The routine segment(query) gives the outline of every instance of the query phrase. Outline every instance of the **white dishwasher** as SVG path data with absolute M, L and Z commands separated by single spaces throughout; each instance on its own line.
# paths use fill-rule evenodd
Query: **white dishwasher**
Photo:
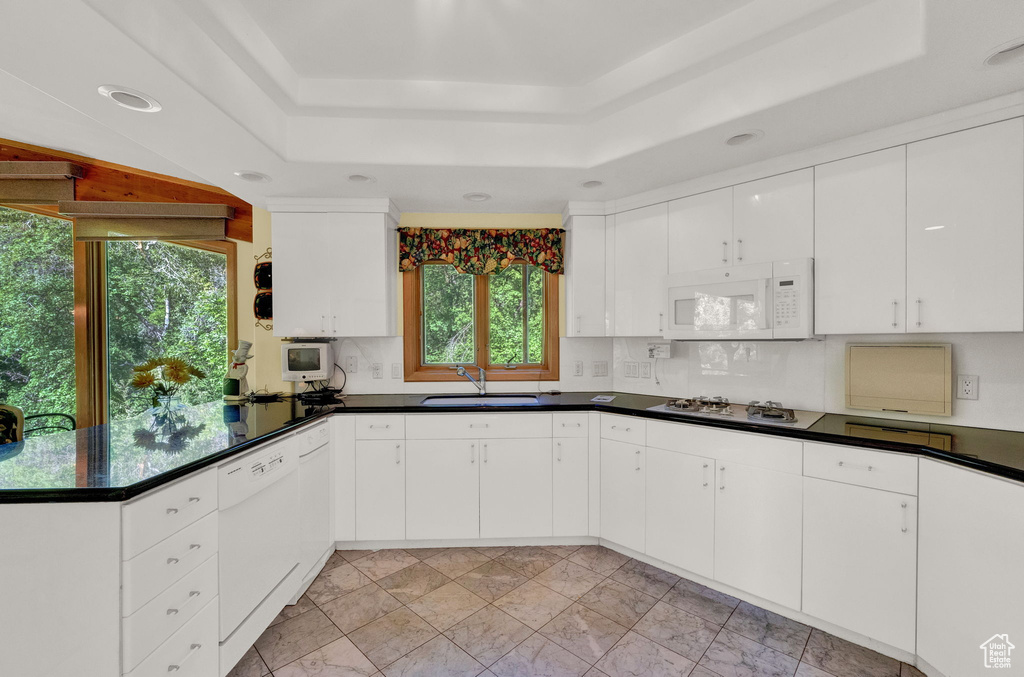
M 298 564 L 300 557 L 299 532 L 298 450 L 296 437 L 292 436 L 275 442 L 218 467 L 219 493 L 219 556 L 220 639 L 223 643 L 252 612 Z

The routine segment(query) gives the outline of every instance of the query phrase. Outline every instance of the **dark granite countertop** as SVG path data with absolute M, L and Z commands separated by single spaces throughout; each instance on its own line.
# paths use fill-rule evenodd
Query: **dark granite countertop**
M 1018 432 L 889 420 L 879 418 L 827 414 L 805 431 L 738 420 L 714 420 L 647 411 L 648 407 L 664 403 L 664 397 L 616 393 L 612 403 L 591 403 L 597 392 L 538 394 L 539 405 L 498 407 L 423 406 L 424 395 L 349 395 L 342 403 L 328 406 L 306 406 L 291 398 L 275 403 L 234 405 L 215 402 L 176 411 L 178 432 L 187 426 L 193 434 L 182 439 L 170 437 L 152 414 L 82 430 L 33 438 L 18 444 L 0 445 L 0 502 L 121 501 L 213 464 L 300 425 L 334 413 L 402 413 L 578 411 L 600 411 L 820 442 L 844 444 L 919 455 L 960 465 L 1024 483 L 1024 432 Z

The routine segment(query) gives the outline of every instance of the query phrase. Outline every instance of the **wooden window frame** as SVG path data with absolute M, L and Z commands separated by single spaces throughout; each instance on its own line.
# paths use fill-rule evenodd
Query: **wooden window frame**
M 488 381 L 555 381 L 559 379 L 559 276 L 544 272 L 544 360 L 539 366 L 521 365 L 509 369 L 505 364 L 489 363 L 489 283 L 490 275 L 476 275 L 474 290 L 475 327 L 475 365 L 484 368 Z M 424 265 L 451 265 L 444 262 L 428 262 L 402 274 L 403 280 L 404 361 L 406 382 L 457 382 L 467 380 L 456 373 L 454 365 L 423 365 L 422 360 L 423 326 L 422 285 Z M 513 263 L 530 265 L 524 260 L 517 259 Z

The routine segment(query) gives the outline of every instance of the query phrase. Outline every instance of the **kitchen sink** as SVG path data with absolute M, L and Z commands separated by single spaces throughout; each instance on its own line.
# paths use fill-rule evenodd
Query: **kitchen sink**
M 452 395 L 430 396 L 423 399 L 420 404 L 431 406 L 522 406 L 537 405 L 539 401 L 536 395 L 500 394 L 496 395 Z

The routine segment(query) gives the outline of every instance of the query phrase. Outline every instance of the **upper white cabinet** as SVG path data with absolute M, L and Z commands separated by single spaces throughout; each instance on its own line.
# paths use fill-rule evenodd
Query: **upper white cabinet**
M 808 168 L 733 186 L 733 233 L 735 244 L 732 262 L 737 265 L 813 257 L 814 201 L 813 169 Z
M 907 268 L 908 332 L 987 332 L 1024 330 L 1024 139 L 1024 120 L 1018 118 L 909 144 L 907 148 Z
M 814 245 L 814 189 L 812 169 L 804 169 L 687 197 L 669 202 L 669 272 L 673 273 L 727 266 L 812 257 Z
M 612 260 L 614 336 L 660 336 L 664 328 L 664 288 L 667 271 L 667 255 L 668 203 L 662 203 L 615 215 L 611 240 L 613 244 Z
M 817 166 L 814 170 L 815 216 L 814 234 L 815 284 L 815 334 L 904 333 L 906 326 L 906 146 L 901 146 Z
M 606 247 L 605 216 L 577 215 L 571 217 L 567 225 L 566 260 L 566 317 L 568 324 L 567 337 L 589 337 L 606 336 L 608 332 L 606 321 Z
M 393 336 L 396 330 L 397 237 L 394 220 L 389 213 L 326 213 L 274 212 L 272 218 L 274 335 L 294 337 L 345 336 Z

